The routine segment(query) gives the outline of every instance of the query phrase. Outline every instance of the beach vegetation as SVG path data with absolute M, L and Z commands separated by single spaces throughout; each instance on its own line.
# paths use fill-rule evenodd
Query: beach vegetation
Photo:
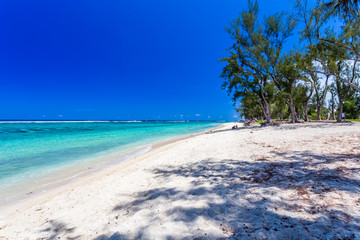
M 342 112 L 346 112 L 346 118 L 358 118 L 360 107 L 357 96 L 360 92 L 359 82 L 360 78 L 359 64 L 360 58 L 360 26 L 359 1 L 353 0 L 339 0 L 327 1 L 321 0 L 315 3 L 308 4 L 307 0 L 298 0 L 294 8 L 288 12 L 277 13 L 260 20 L 258 2 L 249 0 L 248 9 L 240 13 L 226 29 L 233 41 L 233 46 L 228 50 L 229 56 L 219 59 L 226 64 L 221 75 L 223 79 L 223 88 L 228 90 L 229 95 L 232 95 L 234 103 L 240 103 L 237 110 L 240 116 L 247 118 L 260 117 L 266 119 L 266 123 L 270 123 L 274 119 L 290 119 L 293 123 L 301 121 L 331 119 L 340 122 L 344 119 Z M 296 24 L 300 24 L 300 44 L 295 48 L 284 51 L 284 45 L 293 32 Z
M 343 106 L 343 110 L 346 116 L 346 119 L 359 119 L 360 117 L 360 98 L 359 94 L 353 96 L 344 102 Z
M 293 123 L 299 122 L 298 112 L 300 111 L 296 108 L 296 105 L 300 108 L 302 107 L 302 104 L 296 104 L 294 96 L 298 96 L 298 99 L 303 99 L 305 94 L 301 94 L 305 89 L 298 86 L 299 82 L 303 79 L 307 79 L 302 75 L 302 72 L 298 65 L 298 60 L 301 56 L 301 52 L 294 52 L 296 53 L 287 54 L 282 58 L 278 65 L 278 71 L 280 76 L 275 82 L 277 87 L 280 91 L 285 101 L 289 108 L 291 117 Z
M 289 110 L 288 106 L 285 101 L 281 94 L 279 94 L 275 96 L 275 97 L 271 107 L 272 111 L 272 118 L 283 119 L 288 118 L 289 114 Z
M 257 123 L 255 124 L 261 124 L 266 122 L 266 120 L 259 120 L 255 122 Z
M 299 109 L 298 112 L 302 117 L 304 121 L 309 121 L 308 112 L 309 108 L 309 104 L 310 100 L 313 95 L 314 89 L 314 84 L 310 81 L 306 81 L 308 82 L 302 82 L 304 83 L 298 85 L 296 90 L 295 93 L 296 94 L 295 97 L 296 108 Z
M 242 116 L 247 116 L 248 119 L 263 119 L 264 117 L 263 111 L 260 104 L 257 103 L 258 98 L 251 92 L 248 92 L 248 95 L 242 99 L 241 104 L 241 105 L 236 108 L 236 111 Z
M 227 64 L 223 69 L 221 76 L 224 80 L 222 85 L 223 89 L 227 89 L 229 95 L 231 95 L 234 101 L 240 100 L 242 106 L 246 106 L 247 98 L 252 98 L 261 108 L 267 124 L 271 122 L 271 104 L 276 94 L 279 94 L 279 89 L 276 89 L 277 82 L 281 81 L 281 77 L 277 69 L 278 65 L 281 61 L 283 46 L 288 37 L 292 34 L 296 21 L 285 13 L 278 13 L 267 17 L 261 22 L 258 16 L 259 14 L 259 7 L 257 1 L 249 1 L 247 10 L 242 11 L 238 17 L 232 21 L 230 25 L 226 29 L 234 43 L 229 50 L 229 56 L 219 60 Z
M 328 102 L 329 107 L 331 112 L 331 120 L 335 120 L 336 119 L 335 110 L 337 105 L 336 96 L 336 88 L 334 83 L 332 83 L 329 87 L 330 98 Z
M 355 89 L 354 89 L 349 85 L 345 83 L 347 82 L 342 81 L 340 78 L 336 77 L 335 80 L 335 85 L 337 93 L 338 101 L 338 111 L 337 122 L 342 122 L 343 118 L 342 114 L 344 111 L 343 107 L 345 102 L 355 94 Z M 353 82 L 355 77 L 358 73 L 357 72 L 356 65 L 351 65 L 347 62 L 343 62 L 339 61 L 337 65 L 339 72 L 342 72 L 342 74 L 346 75 L 348 79 L 352 82 Z
M 327 95 L 329 78 L 331 76 L 327 75 L 325 77 L 325 82 L 321 81 L 319 75 L 316 74 L 312 72 L 310 75 L 313 82 L 314 90 L 314 101 L 316 105 L 317 115 L 317 120 L 321 120 L 321 118 L 320 114 L 325 101 Z M 322 82 L 324 83 L 322 87 Z
M 360 93 L 360 88 L 357 82 L 352 81 L 352 77 L 345 76 L 340 72 L 336 66 L 337 61 L 345 61 L 355 66 L 358 64 L 360 56 L 360 18 L 358 5 L 359 1 L 345 1 L 341 0 L 329 1 L 319 1 L 314 8 L 309 8 L 306 1 L 298 0 L 296 8 L 299 12 L 298 16 L 300 16 L 304 24 L 304 28 L 302 32 L 301 39 L 308 42 L 307 50 L 312 54 L 315 62 L 320 65 L 316 68 L 311 69 L 316 73 L 332 76 L 342 81 Z M 356 76 L 356 81 L 358 81 L 359 76 Z

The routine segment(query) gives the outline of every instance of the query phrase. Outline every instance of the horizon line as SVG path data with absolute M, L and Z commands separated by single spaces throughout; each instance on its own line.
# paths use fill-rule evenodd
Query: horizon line
M 197 122 L 201 121 L 216 122 L 222 121 L 220 122 L 227 121 L 227 120 L 179 120 L 166 120 L 160 119 L 156 120 L 142 119 L 135 120 L 137 119 L 128 120 L 124 119 L 125 120 L 105 119 L 107 120 L 80 119 L 68 119 L 64 120 L 54 119 L 45 119 L 47 120 L 41 119 L 0 119 L 0 122 L 30 122 L 28 121 L 35 122 L 137 122 L 156 121 L 168 121 L 179 122 L 190 121 Z

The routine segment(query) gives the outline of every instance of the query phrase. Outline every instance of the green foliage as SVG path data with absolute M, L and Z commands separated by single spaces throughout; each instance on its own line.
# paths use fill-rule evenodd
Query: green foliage
M 345 0 L 323 1 L 319 1 L 317 5 L 314 9 L 307 9 L 306 1 L 298 0 L 297 9 L 305 24 L 305 28 L 302 32 L 302 40 L 306 39 L 308 42 L 307 50 L 308 62 L 317 62 L 319 66 L 313 66 L 308 69 L 314 72 L 333 76 L 360 92 L 360 89 L 357 75 L 355 81 L 353 77 L 344 76 L 337 66 L 339 61 L 348 62 L 346 63 L 356 65 L 360 58 L 360 23 L 358 1 Z M 341 25 L 340 31 L 334 31 L 333 26 L 334 22 Z
M 240 115 L 247 118 L 266 118 L 268 123 L 272 118 L 287 119 L 291 116 L 293 122 L 296 122 L 298 117 L 303 118 L 308 114 L 310 119 L 315 120 L 319 118 L 326 119 L 329 111 L 335 112 L 336 107 L 340 115 L 342 109 L 346 112 L 348 118 L 358 118 L 360 114 L 360 97 L 354 97 L 356 91 L 360 92 L 359 84 L 360 74 L 360 31 L 359 2 L 355 0 L 319 0 L 315 8 L 311 9 L 306 6 L 307 1 L 297 0 L 296 9 L 298 16 L 282 12 L 265 17 L 263 21 L 259 21 L 259 7 L 257 1 L 248 0 L 248 9 L 241 12 L 226 29 L 233 41 L 232 47 L 228 50 L 229 55 L 219 60 L 226 63 L 221 75 L 223 82 L 222 86 L 239 106 L 237 110 Z M 292 50 L 288 53 L 284 53 L 283 46 L 286 40 L 292 33 L 298 18 L 305 24 L 301 38 L 307 45 L 301 50 Z M 334 22 L 339 23 L 341 27 L 339 31 L 334 31 L 331 26 Z M 330 99 L 328 103 L 329 109 L 324 107 L 325 99 Z M 320 75 L 324 76 L 325 82 L 320 79 Z M 327 97 L 330 92 L 331 98 Z
M 352 98 L 353 99 L 347 100 L 345 101 L 343 107 L 343 112 L 347 113 L 346 114 L 346 118 L 349 118 L 356 119 L 360 118 L 360 96 L 358 95 Z
M 354 101 L 350 101 L 348 100 L 344 102 L 343 108 L 343 112 L 346 113 L 346 118 L 357 118 L 359 114 L 358 109 Z
M 308 116 L 310 118 L 308 119 L 314 121 L 318 120 L 317 117 L 317 112 L 312 110 Z M 321 119 L 327 119 L 327 114 L 329 111 L 327 108 L 323 108 L 320 115 L 321 117 Z
M 307 86 L 302 84 L 298 84 L 296 87 L 295 85 L 293 99 L 295 108 L 297 113 L 303 113 L 304 111 L 304 102 L 307 97 L 307 94 L 309 90 Z
M 281 57 L 281 53 L 285 40 L 291 35 L 296 23 L 295 19 L 284 13 L 279 13 L 266 17 L 262 23 L 258 20 L 259 9 L 257 1 L 248 1 L 248 9 L 241 12 L 240 14 L 226 29 L 233 40 L 232 48 L 229 51 L 230 56 L 219 59 L 227 64 L 223 69 L 221 76 L 224 80 L 222 85 L 223 89 L 227 89 L 229 95 L 231 95 L 234 102 L 240 99 L 240 114 L 244 116 L 259 116 L 259 106 L 263 114 L 269 123 L 271 119 L 271 104 L 279 91 L 275 88 L 276 83 L 276 79 L 279 75 L 276 69 Z
M 272 117 L 274 117 L 280 119 L 288 118 L 289 114 L 289 109 L 281 93 L 278 93 L 277 97 L 276 97 L 271 106 L 272 110 Z
M 359 1 L 357 0 L 332 0 L 328 1 L 321 2 L 321 6 L 322 10 L 328 15 L 325 17 L 331 17 L 331 15 L 340 17 L 340 18 L 344 19 L 345 22 L 351 22 L 355 20 L 359 17 Z
M 297 104 L 296 100 L 302 97 L 301 101 L 303 101 L 307 93 L 301 94 L 297 94 L 297 90 L 301 89 L 301 87 L 297 86 L 301 79 L 305 79 L 301 70 L 298 63 L 300 62 L 301 56 L 301 52 L 292 52 L 291 54 L 287 54 L 283 56 L 277 67 L 279 75 L 275 82 L 278 88 L 282 93 L 284 97 L 285 101 L 289 107 L 293 123 L 298 121 L 296 105 L 302 110 L 302 104 Z M 300 90 L 302 91 L 305 89 Z
M 259 120 L 255 123 L 258 124 L 260 124 L 266 122 L 266 120 Z
M 261 106 L 257 103 L 257 98 L 252 92 L 248 92 L 248 95 L 245 97 L 241 98 L 240 102 L 240 106 L 235 110 L 239 113 L 239 115 L 245 118 L 245 119 L 252 118 L 250 119 L 257 118 L 263 118 L 264 116 Z
M 317 120 L 317 113 L 312 111 L 311 111 L 309 115 L 308 114 L 309 120 Z

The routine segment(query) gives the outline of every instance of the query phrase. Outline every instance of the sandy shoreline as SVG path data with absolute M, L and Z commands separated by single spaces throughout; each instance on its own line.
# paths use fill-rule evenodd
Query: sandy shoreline
M 71 184 L 78 181 L 85 180 L 92 175 L 98 174 L 102 176 L 104 171 L 110 168 L 116 167 L 117 164 L 120 169 L 122 165 L 127 161 L 131 161 L 138 157 L 143 155 L 160 147 L 182 140 L 211 132 L 226 126 L 225 124 L 220 124 L 222 125 L 216 127 L 205 130 L 197 133 L 187 134 L 180 136 L 158 141 L 152 143 L 147 145 L 141 146 L 118 153 L 107 154 L 102 158 L 110 159 L 104 163 L 93 166 L 87 169 L 86 165 L 81 167 L 80 169 L 84 169 L 80 172 L 74 172 L 74 174 L 66 175 L 56 181 L 53 181 L 39 188 L 31 189 L 31 194 L 29 194 L 24 191 L 23 196 L 20 195 L 14 198 L 14 201 L 12 201 L 5 203 L 0 202 L 0 211 L 3 207 L 3 209 L 19 204 L 20 202 L 27 201 L 31 198 L 35 197 L 39 194 L 46 192 L 51 192 L 55 190 L 60 187 L 66 187 L 66 185 Z M 91 166 L 91 162 L 87 165 Z M 66 169 L 61 171 L 66 171 Z M 146 157 L 146 155 L 142 157 Z
M 30 183 L 26 183 L 14 189 L 4 189 L 5 191 L 0 194 L 0 209 L 8 205 L 28 200 L 28 199 L 40 194 L 51 191 L 54 189 L 73 182 L 77 181 L 81 178 L 85 178 L 102 171 L 105 169 L 110 168 L 123 162 L 131 159 L 137 156 L 142 155 L 152 149 L 160 147 L 164 145 L 201 134 L 210 131 L 218 129 L 222 125 L 198 132 L 178 136 L 156 141 L 145 145 L 138 146 L 124 150 L 108 153 L 104 153 L 100 156 L 94 157 L 89 161 L 78 163 L 72 166 L 65 167 L 53 171 L 51 176 L 45 175 L 45 177 L 33 179 Z
M 334 239 L 347 236 L 350 240 L 360 238 L 360 124 L 298 124 L 264 128 L 245 128 L 238 130 L 229 130 L 233 124 L 229 123 L 209 134 L 200 134 L 157 146 L 149 152 L 100 172 L 14 205 L 0 208 L 0 239 L 175 239 L 212 239 L 216 238 L 261 239 Z

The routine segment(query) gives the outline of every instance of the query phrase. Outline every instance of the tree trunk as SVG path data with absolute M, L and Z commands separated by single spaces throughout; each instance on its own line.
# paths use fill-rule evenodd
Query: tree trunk
M 334 96 L 335 94 L 333 89 L 332 88 L 330 92 L 331 96 L 331 97 L 329 101 L 329 104 L 331 108 L 331 120 L 336 120 L 335 113 L 335 96 Z
M 268 124 L 271 123 L 271 117 L 270 104 L 266 102 L 264 102 L 264 104 L 262 106 L 263 112 L 265 116 L 266 120 L 267 125 Z
M 294 106 L 292 105 L 288 106 L 290 107 L 292 119 L 292 123 L 297 123 L 298 121 L 296 114 L 296 111 Z
M 335 98 L 334 94 L 335 96 L 334 90 L 332 90 L 330 91 L 331 97 L 331 104 L 330 104 L 331 106 L 332 120 L 336 120 L 335 115 Z
M 271 116 L 272 115 L 268 114 L 266 116 L 266 123 L 271 123 Z
M 309 121 L 308 118 L 308 102 L 305 102 L 304 107 L 304 121 L 308 122 Z
M 337 122 L 340 122 L 338 123 L 342 122 L 342 118 L 343 108 L 343 102 L 339 100 L 339 109 L 337 118 Z
M 321 120 L 321 106 L 319 105 L 317 105 L 317 120 Z
M 313 85 L 314 86 L 311 82 L 311 87 L 309 96 L 306 97 L 304 104 L 304 121 L 308 122 L 309 121 L 308 116 L 308 102 L 309 102 L 314 90 L 314 89 Z
M 293 103 L 293 99 L 291 95 L 289 99 L 286 99 L 286 103 L 287 103 L 289 107 L 291 112 L 292 120 L 291 122 L 293 123 L 297 123 L 300 121 L 298 121 L 295 107 Z

